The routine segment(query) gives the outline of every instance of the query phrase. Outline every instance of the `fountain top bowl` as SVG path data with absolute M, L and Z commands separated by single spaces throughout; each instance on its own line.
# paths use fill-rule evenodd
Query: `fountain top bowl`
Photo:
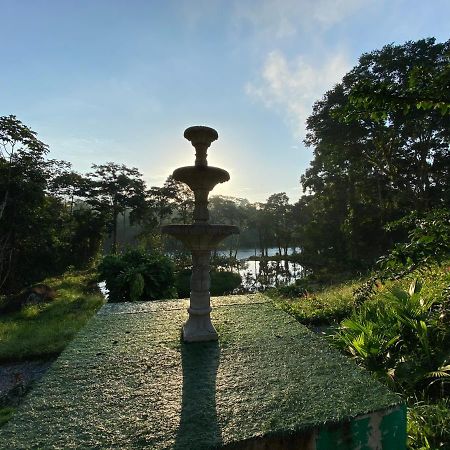
M 212 128 L 205 126 L 193 126 L 186 129 L 184 133 L 184 137 L 188 140 L 195 146 L 195 144 L 207 144 L 208 146 L 214 141 L 218 139 L 218 134 L 216 130 Z

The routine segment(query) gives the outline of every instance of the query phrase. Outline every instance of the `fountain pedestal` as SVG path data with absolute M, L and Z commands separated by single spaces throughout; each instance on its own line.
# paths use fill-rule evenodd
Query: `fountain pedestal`
M 208 199 L 209 192 L 213 189 L 216 184 L 228 181 L 230 177 L 228 172 L 222 169 L 208 166 L 207 159 L 207 150 L 212 142 L 218 138 L 217 132 L 209 127 L 198 126 L 187 128 L 184 135 L 196 149 L 196 155 L 195 166 L 187 166 L 176 169 L 173 173 L 173 178 L 188 185 L 195 194 L 194 223 L 190 225 L 169 225 L 162 227 L 162 232 L 171 235 L 182 242 L 191 251 L 193 264 L 190 288 L 190 305 L 188 309 L 189 317 L 187 321 L 183 326 L 183 339 L 187 342 L 193 342 L 217 340 L 218 335 L 211 321 L 210 286 L 210 255 L 212 250 L 216 248 L 221 241 L 231 234 L 236 234 L 240 232 L 236 226 L 209 224 Z
M 192 250 L 192 263 L 193 267 L 191 279 L 190 307 L 188 308 L 189 318 L 183 326 L 183 336 L 185 341 L 201 341 L 218 340 L 218 335 L 211 321 L 210 313 L 212 309 L 210 305 L 210 256 L 211 252 L 208 250 Z

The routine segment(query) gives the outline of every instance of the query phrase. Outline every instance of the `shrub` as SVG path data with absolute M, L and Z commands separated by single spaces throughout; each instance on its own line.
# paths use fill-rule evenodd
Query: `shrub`
M 414 212 L 394 222 L 387 224 L 385 228 L 389 231 L 401 229 L 408 229 L 408 242 L 395 244 L 389 253 L 380 257 L 375 271 L 366 282 L 362 283 L 354 292 L 356 304 L 360 304 L 377 294 L 377 285 L 390 280 L 400 280 L 415 270 L 423 272 L 432 267 L 447 262 L 450 256 L 450 209 L 432 209 L 422 216 Z
M 440 263 L 447 260 L 450 255 L 450 211 L 447 209 L 435 209 L 428 212 L 425 216 L 421 217 L 415 212 L 395 222 L 388 224 L 386 230 L 393 230 L 401 228 L 409 228 L 408 236 L 409 242 L 396 244 L 388 255 L 381 257 L 378 263 L 385 275 L 395 277 L 398 273 L 402 274 L 402 271 L 407 273 L 419 266 L 423 266 L 433 263 Z
M 212 296 L 217 296 L 230 294 L 234 289 L 238 288 L 242 281 L 241 276 L 237 273 L 226 271 L 212 271 L 211 274 L 211 286 L 210 291 Z
M 448 300 L 443 289 L 449 281 L 449 275 L 444 271 L 430 270 L 427 275 L 425 286 L 413 280 L 407 289 L 397 281 L 380 292 L 377 296 L 366 302 L 346 320 L 341 323 L 340 330 L 334 338 L 336 345 L 350 354 L 367 368 L 382 377 L 391 378 L 403 391 L 412 392 L 425 389 L 430 394 L 448 380 L 449 371 L 447 349 L 450 342 L 450 333 L 445 323 L 448 316 Z
M 241 276 L 237 273 L 225 271 L 213 271 L 210 273 L 211 279 L 211 283 L 210 292 L 212 296 L 220 296 L 229 294 L 241 284 L 242 280 Z M 175 284 L 179 298 L 187 298 L 190 294 L 190 284 L 191 270 L 181 270 L 176 276 Z
M 408 409 L 408 444 L 409 448 L 418 450 L 429 449 L 447 449 L 450 441 L 450 400 L 447 398 L 434 403 L 429 404 L 422 402 L 418 402 Z
M 174 285 L 174 268 L 173 264 L 169 258 L 159 253 L 151 253 L 138 249 L 133 249 L 120 254 L 109 255 L 105 256 L 98 267 L 99 277 L 99 281 L 105 281 L 109 294 L 108 300 L 111 302 L 138 301 L 152 300 L 176 297 L 176 291 Z
M 342 283 L 328 288 L 320 290 L 318 286 L 311 281 L 304 280 L 293 285 L 271 289 L 266 293 L 277 302 L 281 308 L 285 310 L 303 324 L 310 325 L 331 325 L 339 322 L 351 314 L 354 306 L 354 299 L 352 293 L 356 282 L 352 282 Z

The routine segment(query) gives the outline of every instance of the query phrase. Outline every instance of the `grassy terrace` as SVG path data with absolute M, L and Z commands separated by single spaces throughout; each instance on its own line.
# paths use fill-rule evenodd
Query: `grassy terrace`
M 45 378 L 33 391 L 12 420 L 0 430 L 0 440 L 5 448 L 105 448 L 200 449 L 231 445 L 235 442 L 254 439 L 261 436 L 288 436 L 303 430 L 321 426 L 397 405 L 399 400 L 352 362 L 334 351 L 319 337 L 310 332 L 293 318 L 273 305 L 266 297 L 256 295 L 214 298 L 213 319 L 220 335 L 219 343 L 184 344 L 180 342 L 180 326 L 186 315 L 186 301 L 175 301 L 106 305 L 88 324 L 62 354 Z

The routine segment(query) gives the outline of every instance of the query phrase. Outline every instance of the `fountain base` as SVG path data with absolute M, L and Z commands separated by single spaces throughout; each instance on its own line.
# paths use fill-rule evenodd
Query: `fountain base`
M 189 307 L 188 311 L 190 315 L 188 320 L 183 324 L 182 329 L 182 337 L 185 342 L 201 342 L 218 340 L 218 334 L 211 321 L 209 313 L 202 315 L 192 314 Z
M 191 250 L 192 256 L 192 268 L 190 302 L 190 306 L 188 310 L 189 318 L 182 328 L 182 336 L 185 342 L 197 342 L 218 340 L 218 334 L 211 322 L 210 314 L 211 310 L 210 301 L 210 260 L 211 250 L 217 247 L 220 241 L 232 234 L 236 234 L 240 231 L 236 226 L 212 224 L 195 223 L 191 225 L 167 225 L 162 228 L 163 232 L 171 235 L 184 243 L 187 248 Z

